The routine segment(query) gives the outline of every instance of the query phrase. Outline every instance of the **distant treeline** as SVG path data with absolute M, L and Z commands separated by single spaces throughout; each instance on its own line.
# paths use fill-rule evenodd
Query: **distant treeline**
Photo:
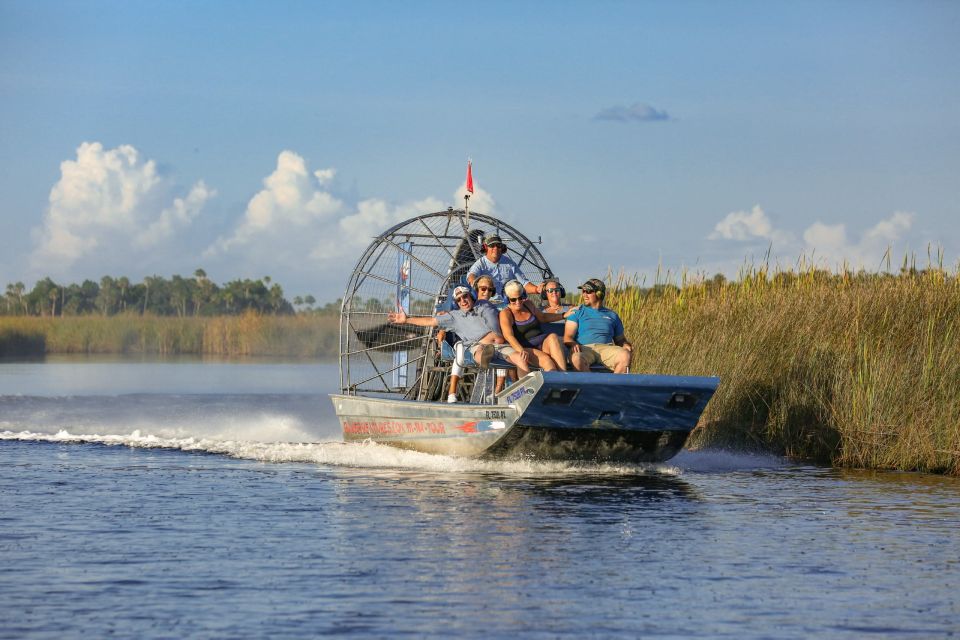
M 292 303 L 285 298 L 283 288 L 268 276 L 261 279 L 234 280 L 220 286 L 210 280 L 202 269 L 197 269 L 192 277 L 173 276 L 169 279 L 159 276 L 151 276 L 136 284 L 126 277 L 103 276 L 98 283 L 88 279 L 79 284 L 60 284 L 47 277 L 39 281 L 28 291 L 22 282 L 7 284 L 0 311 L 3 315 L 48 317 L 93 315 L 110 316 L 120 314 L 189 317 L 239 315 L 249 312 L 272 315 L 291 315 L 297 310 L 321 313 L 339 313 L 339 301 L 315 309 L 316 299 L 311 295 L 295 297 Z
M 249 311 L 240 316 L 186 317 L 124 314 L 107 317 L 97 315 L 44 317 L 30 316 L 0 317 L 0 357 L 41 357 L 46 354 L 121 354 L 166 356 L 188 354 L 228 357 L 245 356 L 273 356 L 322 359 L 336 357 L 338 352 L 339 316 L 326 313 L 301 313 L 294 315 L 268 315 Z

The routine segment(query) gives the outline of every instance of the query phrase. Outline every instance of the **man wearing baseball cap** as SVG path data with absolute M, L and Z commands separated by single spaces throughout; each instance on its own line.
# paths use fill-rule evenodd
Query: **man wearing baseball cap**
M 453 296 L 459 308 L 430 317 L 409 317 L 403 310 L 388 314 L 389 321 L 398 324 L 408 324 L 424 327 L 439 327 L 455 332 L 461 339 L 465 347 L 469 348 L 480 368 L 487 368 L 494 354 L 499 351 L 505 357 L 514 351 L 502 337 L 497 309 L 489 304 L 475 304 L 472 290 L 465 286 L 459 286 L 454 289 Z
M 503 285 L 510 280 L 519 280 L 527 293 L 540 293 L 540 287 L 532 283 L 523 273 L 518 266 L 512 259 L 505 255 L 508 249 L 498 234 L 490 234 L 484 238 L 481 247 L 484 253 L 470 268 L 467 275 L 467 282 L 473 287 L 477 278 L 483 275 L 488 275 L 493 278 L 496 288 L 496 296 L 503 298 Z
M 570 353 L 571 364 L 577 371 L 589 371 L 591 365 L 599 361 L 615 373 L 628 373 L 632 355 L 632 346 L 625 338 L 623 324 L 617 313 L 601 304 L 605 295 L 605 285 L 601 280 L 593 278 L 588 280 L 578 287 L 582 292 L 582 304 L 565 322 L 564 343 Z

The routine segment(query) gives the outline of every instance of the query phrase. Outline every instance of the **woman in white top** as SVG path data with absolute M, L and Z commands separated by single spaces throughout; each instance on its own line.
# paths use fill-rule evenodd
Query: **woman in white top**
M 549 313 L 564 313 L 570 310 L 572 306 L 561 303 L 565 294 L 565 290 L 558 280 L 550 279 L 544 282 L 541 288 L 541 297 L 544 305 L 542 310 Z

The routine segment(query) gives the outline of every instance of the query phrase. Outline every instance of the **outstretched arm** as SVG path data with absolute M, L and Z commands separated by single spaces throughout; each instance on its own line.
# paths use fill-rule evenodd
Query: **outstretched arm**
M 431 327 L 439 325 L 435 317 L 409 317 L 403 310 L 393 313 L 388 313 L 388 320 L 393 323 L 398 324 L 409 324 L 424 327 Z
M 530 311 L 534 314 L 541 323 L 546 322 L 556 322 L 568 318 L 578 307 L 573 307 L 565 312 L 546 312 L 536 308 L 531 301 L 527 300 L 525 304 Z

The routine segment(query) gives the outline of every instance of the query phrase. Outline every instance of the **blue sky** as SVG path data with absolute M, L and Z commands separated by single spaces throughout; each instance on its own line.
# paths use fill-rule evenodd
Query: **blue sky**
M 897 259 L 912 251 L 926 261 L 927 247 L 942 248 L 951 267 L 960 255 L 958 178 L 960 170 L 960 4 L 948 2 L 410 2 L 0 2 L 0 284 L 44 278 L 73 282 L 110 275 L 190 274 L 200 266 L 216 281 L 270 275 L 292 295 L 310 293 L 325 301 L 341 295 L 351 268 L 370 238 L 399 219 L 461 203 L 466 158 L 471 156 L 478 188 L 471 208 L 496 215 L 545 244 L 540 248 L 568 286 L 614 269 L 648 276 L 658 269 L 734 275 L 745 260 L 761 260 L 768 250 L 784 266 L 806 256 L 829 268 L 846 263 L 876 270 L 888 246 Z

